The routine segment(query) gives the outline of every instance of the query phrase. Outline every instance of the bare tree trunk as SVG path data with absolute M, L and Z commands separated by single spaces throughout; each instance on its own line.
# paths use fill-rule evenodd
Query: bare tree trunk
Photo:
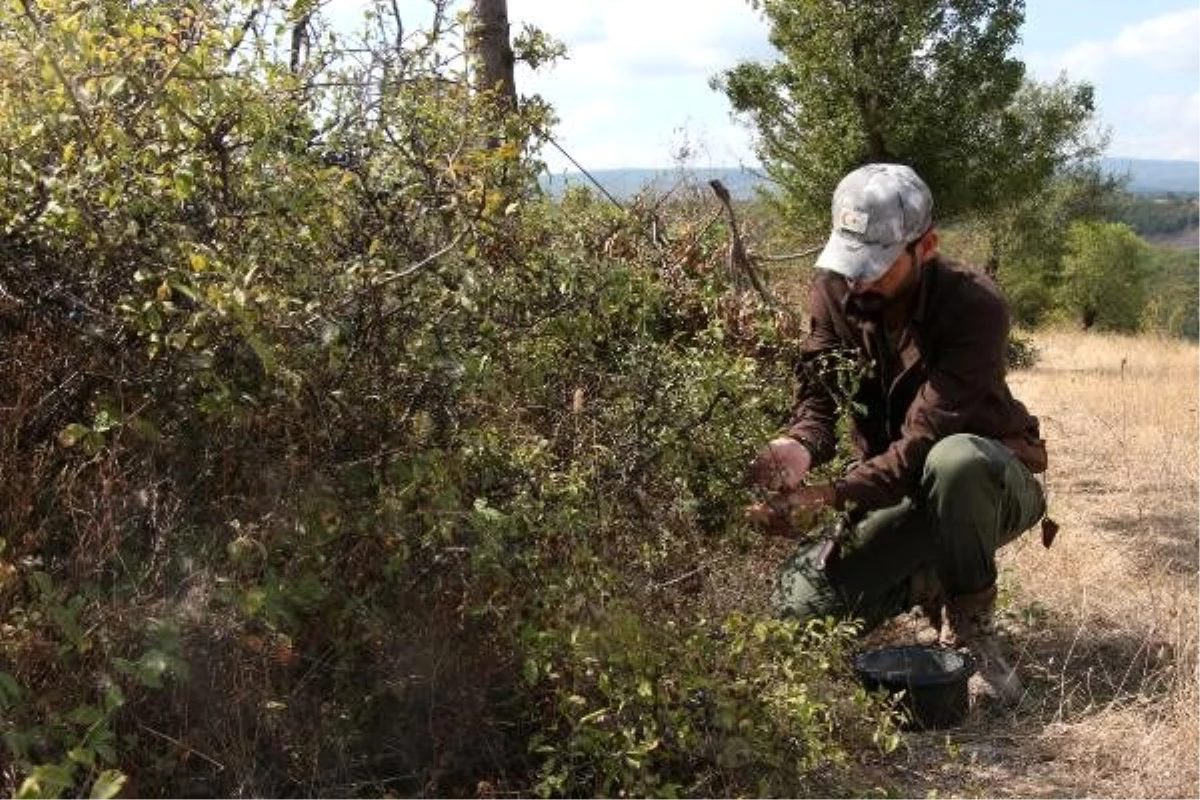
M 475 86 L 478 91 L 497 90 L 499 101 L 511 108 L 516 108 L 516 92 L 514 80 L 514 57 L 509 38 L 509 26 L 506 0 L 473 0 L 472 19 L 469 40 L 475 67 Z
M 301 66 L 303 57 L 309 42 L 309 26 L 311 19 L 311 12 L 306 12 L 300 16 L 293 25 L 292 31 L 289 66 L 292 75 L 298 74 Z

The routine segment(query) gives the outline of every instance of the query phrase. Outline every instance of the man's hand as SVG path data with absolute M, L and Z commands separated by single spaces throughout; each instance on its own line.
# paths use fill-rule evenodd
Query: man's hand
M 775 492 L 765 500 L 748 506 L 746 513 L 747 519 L 766 534 L 793 537 L 799 535 L 816 524 L 822 511 L 833 507 L 835 500 L 834 488 L 830 483 L 811 486 L 800 486 L 789 491 Z
M 780 437 L 771 441 L 758 453 L 753 466 L 753 480 L 760 486 L 771 491 L 782 492 L 793 490 L 800 486 L 800 482 L 812 467 L 812 455 L 807 448 L 797 440 L 787 437 Z

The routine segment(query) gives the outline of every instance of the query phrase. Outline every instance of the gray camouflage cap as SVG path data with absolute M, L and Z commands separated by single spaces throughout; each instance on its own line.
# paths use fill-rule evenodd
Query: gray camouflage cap
M 907 244 L 920 238 L 932 225 L 932 194 L 924 182 L 909 166 L 894 164 L 868 164 L 844 176 L 834 192 L 832 206 L 832 231 L 828 242 L 816 262 L 817 267 L 836 272 L 856 281 L 872 282 L 887 272 Z

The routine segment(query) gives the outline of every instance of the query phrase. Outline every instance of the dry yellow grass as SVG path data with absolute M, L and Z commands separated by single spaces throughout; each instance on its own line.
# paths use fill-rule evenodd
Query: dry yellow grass
M 1040 417 L 1051 448 L 1051 466 L 1046 476 L 1051 515 L 1062 526 L 1056 543 L 1046 551 L 1035 531 L 1004 550 L 1000 556 L 1005 626 L 1027 685 L 1027 698 L 1014 713 L 973 715 L 967 726 L 950 734 L 952 758 L 946 763 L 946 734 L 920 734 L 910 740 L 909 785 L 953 796 L 1066 797 L 1200 797 L 1197 668 L 1200 448 L 1198 424 L 1200 357 L 1197 347 L 1180 341 L 1048 331 L 1033 337 L 1043 356 L 1035 369 L 1011 375 L 1012 390 Z

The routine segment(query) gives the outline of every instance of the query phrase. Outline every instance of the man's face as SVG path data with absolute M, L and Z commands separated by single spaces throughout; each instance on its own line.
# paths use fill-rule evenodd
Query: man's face
M 903 296 L 916 280 L 919 262 L 917 254 L 919 243 L 914 243 L 904 249 L 887 271 L 877 279 L 868 282 L 845 279 L 859 309 L 869 315 L 876 315 L 882 312 L 898 299 Z

